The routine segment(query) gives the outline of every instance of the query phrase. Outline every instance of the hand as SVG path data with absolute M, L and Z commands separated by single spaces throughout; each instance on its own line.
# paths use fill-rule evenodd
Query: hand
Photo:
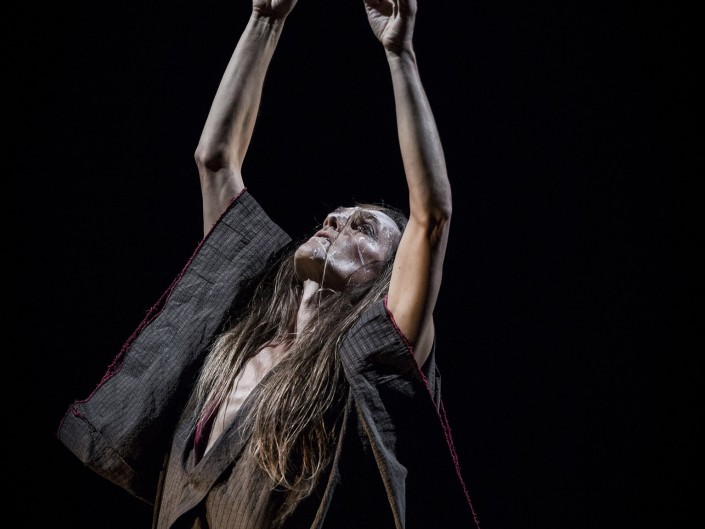
M 374 34 L 387 51 L 398 52 L 404 49 L 412 49 L 412 40 L 417 4 L 416 0 L 363 0 L 370 25 Z
M 292 11 L 298 0 L 253 0 L 253 12 L 260 16 L 282 19 L 284 18 Z

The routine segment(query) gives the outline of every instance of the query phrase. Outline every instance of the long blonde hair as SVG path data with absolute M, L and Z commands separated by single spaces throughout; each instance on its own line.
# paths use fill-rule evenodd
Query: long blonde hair
M 346 333 L 363 312 L 388 292 L 396 246 L 387 261 L 366 265 L 379 271 L 376 279 L 358 287 L 321 296 L 316 314 L 295 340 L 293 332 L 302 295 L 302 283 L 295 277 L 294 254 L 296 247 L 292 246 L 278 262 L 272 273 L 263 275 L 249 303 L 230 327 L 216 339 L 206 359 L 196 385 L 196 397 L 202 404 L 198 423 L 205 424 L 223 403 L 231 390 L 233 382 L 248 360 L 268 344 L 282 344 L 288 349 L 246 418 L 252 437 L 248 446 L 252 454 L 277 487 L 304 496 L 310 492 L 328 463 L 335 440 L 336 426 L 346 398 L 348 387 L 339 356 L 339 347 Z M 360 207 L 380 210 L 391 217 L 402 232 L 406 224 L 406 217 L 397 209 L 373 204 L 361 204 Z

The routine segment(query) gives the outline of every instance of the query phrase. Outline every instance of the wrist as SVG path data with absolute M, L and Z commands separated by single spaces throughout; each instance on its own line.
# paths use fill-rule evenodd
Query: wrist
M 388 62 L 399 62 L 410 61 L 414 63 L 416 62 L 415 52 L 410 42 L 408 45 L 404 45 L 397 48 L 391 49 L 386 49 L 385 47 L 385 52 Z
M 282 28 L 285 22 L 287 15 L 282 15 L 274 13 L 270 13 L 257 9 L 253 9 L 251 16 L 251 20 L 259 27 L 265 29 L 278 31 Z

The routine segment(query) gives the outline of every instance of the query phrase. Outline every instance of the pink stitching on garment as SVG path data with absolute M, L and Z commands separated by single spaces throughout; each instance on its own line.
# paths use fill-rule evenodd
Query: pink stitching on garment
M 116 356 L 108 367 L 106 372 L 101 379 L 95 388 L 85 399 L 77 400 L 72 404 L 71 409 L 74 416 L 84 419 L 86 418 L 78 412 L 77 405 L 88 401 L 104 383 L 118 373 L 121 367 L 121 362 L 126 352 L 145 327 L 155 319 L 164 307 L 175 287 L 200 249 L 213 232 L 212 228 L 201 240 L 185 265 L 166 290 L 157 301 L 147 312 L 145 316 L 136 329 L 124 343 Z M 237 200 L 248 190 L 245 186 L 230 202 L 224 211 L 217 220 L 214 226 L 223 218 Z
M 466 485 L 461 474 L 459 461 L 453 440 L 452 433 L 443 402 L 441 397 L 440 402 L 440 410 L 433 406 L 441 423 L 449 450 L 454 463 L 456 473 L 460 481 L 464 494 L 472 513 L 474 521 L 478 529 L 480 529 L 479 520 L 471 501 L 469 495 Z M 410 341 L 406 337 L 398 326 L 392 314 L 387 305 L 387 298 L 386 294 L 383 300 L 386 312 L 394 328 L 397 332 L 406 346 L 413 359 L 419 373 L 432 400 L 433 396 L 430 389 L 428 381 L 413 355 L 413 347 Z

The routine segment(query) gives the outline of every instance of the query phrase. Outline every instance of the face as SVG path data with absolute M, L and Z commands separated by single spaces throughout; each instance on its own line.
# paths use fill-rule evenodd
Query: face
M 380 268 L 373 265 L 386 262 L 390 258 L 401 237 L 401 233 L 395 222 L 387 214 L 376 210 L 356 207 L 354 208 L 338 208 L 327 216 L 321 229 L 314 234 L 310 239 L 299 247 L 295 254 L 296 275 L 302 280 L 311 279 L 324 287 L 339 291 L 344 290 L 346 286 L 360 285 L 376 278 Z

